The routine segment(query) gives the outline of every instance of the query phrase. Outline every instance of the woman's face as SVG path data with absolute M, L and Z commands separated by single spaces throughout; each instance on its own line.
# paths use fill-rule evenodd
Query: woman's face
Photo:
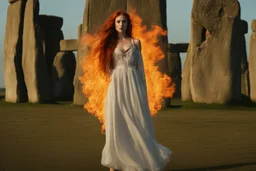
M 120 16 L 116 17 L 115 22 L 115 29 L 118 31 L 116 32 L 125 33 L 127 28 L 128 24 L 127 18 L 123 15 L 118 15 Z

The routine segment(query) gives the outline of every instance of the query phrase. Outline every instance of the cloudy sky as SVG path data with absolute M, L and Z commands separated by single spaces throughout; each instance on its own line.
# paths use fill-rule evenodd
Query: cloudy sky
M 40 0 L 40 14 L 43 14 L 59 16 L 64 18 L 64 24 L 62 28 L 64 35 L 64 39 L 72 39 L 77 38 L 77 29 L 78 25 L 82 22 L 83 13 L 85 4 L 85 0 L 77 0 L 73 1 L 67 0 Z M 189 42 L 190 36 L 190 14 L 192 6 L 192 0 L 167 0 L 167 14 L 168 36 L 169 42 L 174 43 L 182 43 Z M 0 0 L 0 37 L 0 87 L 4 87 L 3 66 L 3 47 L 5 31 L 6 23 L 7 8 L 9 4 L 7 0 Z M 251 33 L 250 24 L 252 19 L 256 17 L 255 6 L 256 8 L 256 0 L 239 0 L 241 7 L 241 18 L 247 21 L 249 25 L 249 30 L 246 35 L 247 49 L 247 54 L 248 52 L 249 37 Z M 182 62 L 184 62 L 185 54 L 181 56 L 182 58 Z

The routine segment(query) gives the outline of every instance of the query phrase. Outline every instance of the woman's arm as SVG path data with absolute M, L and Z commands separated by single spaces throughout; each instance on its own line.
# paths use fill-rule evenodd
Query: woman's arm
M 136 46 L 138 51 L 137 51 L 136 55 L 137 53 L 138 62 L 138 66 L 137 66 L 141 81 L 142 81 L 144 88 L 146 91 L 147 93 L 146 79 L 144 67 L 143 56 L 142 58 L 141 47 L 141 43 L 139 39 L 135 39 L 134 42 Z
M 141 50 L 141 43 L 139 39 L 134 39 L 134 44 L 136 45 L 137 49 Z

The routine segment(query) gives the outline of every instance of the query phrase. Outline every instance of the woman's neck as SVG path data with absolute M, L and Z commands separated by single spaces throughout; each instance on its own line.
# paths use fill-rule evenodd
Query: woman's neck
M 118 33 L 118 40 L 123 40 L 127 38 L 127 35 L 124 33 Z

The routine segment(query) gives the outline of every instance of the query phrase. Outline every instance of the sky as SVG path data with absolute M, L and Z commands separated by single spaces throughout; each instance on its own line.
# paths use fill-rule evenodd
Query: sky
M 67 0 L 40 0 L 40 14 L 54 15 L 64 18 L 64 23 L 62 29 L 64 35 L 64 39 L 77 39 L 78 31 L 78 25 L 82 23 L 83 16 L 85 4 L 85 0 L 77 0 L 73 1 Z M 167 19 L 168 35 L 168 39 L 169 43 L 188 43 L 190 40 L 190 18 L 192 6 L 192 0 L 167 0 Z M 0 0 L 0 38 L 0 88 L 4 87 L 3 64 L 3 48 L 6 24 L 7 10 L 9 4 L 7 0 Z M 254 8 L 256 7 L 256 0 L 239 0 L 241 7 L 241 18 L 248 22 L 248 33 L 244 36 L 246 36 L 247 49 L 247 55 L 249 51 L 249 39 L 251 32 L 250 26 L 252 19 L 256 19 L 256 13 Z M 185 59 L 186 54 L 181 54 L 181 60 L 183 64 Z

